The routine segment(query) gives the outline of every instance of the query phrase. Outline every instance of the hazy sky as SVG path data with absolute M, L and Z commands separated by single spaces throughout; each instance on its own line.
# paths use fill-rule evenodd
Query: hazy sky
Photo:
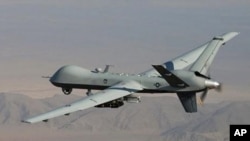
M 211 0 L 207 1 L 193 0 L 188 1 L 182 0 L 126 0 L 122 1 L 112 0 L 32 0 L 0 0 L 0 62 L 1 66 L 0 73 L 0 92 L 18 92 L 35 96 L 43 94 L 53 96 L 55 92 L 60 93 L 59 89 L 54 87 L 46 80 L 41 78 L 42 75 L 51 75 L 61 66 L 68 64 L 74 64 L 91 69 L 109 64 L 115 65 L 113 71 L 134 73 L 143 71 L 151 67 L 151 64 L 157 64 L 173 58 L 206 42 L 211 39 L 214 35 L 219 35 L 226 32 L 235 31 L 242 33 L 227 44 L 219 53 L 215 59 L 212 69 L 213 78 L 224 83 L 226 89 L 224 94 L 232 90 L 230 97 L 239 93 L 247 97 L 250 91 L 250 56 L 250 0 Z

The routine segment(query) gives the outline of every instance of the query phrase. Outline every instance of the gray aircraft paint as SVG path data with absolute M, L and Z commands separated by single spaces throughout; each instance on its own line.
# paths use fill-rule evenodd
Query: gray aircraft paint
M 58 87 L 62 87 L 64 89 L 71 89 L 64 94 L 70 94 L 72 89 L 78 88 L 79 89 L 98 89 L 102 91 L 87 96 L 87 97 L 72 103 L 35 117 L 24 120 L 24 122 L 31 123 L 42 121 L 47 121 L 48 119 L 64 115 L 68 115 L 73 112 L 86 109 L 92 107 L 102 107 L 117 108 L 123 105 L 123 101 L 125 101 L 126 97 L 134 93 L 146 92 L 149 93 L 159 93 L 166 92 L 177 93 L 178 96 L 186 112 L 192 113 L 197 111 L 196 92 L 203 91 L 202 97 L 207 96 L 208 89 L 220 89 L 221 84 L 213 80 L 208 76 L 205 75 L 219 49 L 226 42 L 240 33 L 234 32 L 230 32 L 214 38 L 210 42 L 181 56 L 167 62 L 161 65 L 154 65 L 155 70 L 150 70 L 138 75 L 121 74 L 115 73 L 96 71 L 92 71 L 76 66 L 70 65 L 60 68 L 50 79 L 51 83 Z M 203 102 L 204 98 L 200 98 L 201 102 Z

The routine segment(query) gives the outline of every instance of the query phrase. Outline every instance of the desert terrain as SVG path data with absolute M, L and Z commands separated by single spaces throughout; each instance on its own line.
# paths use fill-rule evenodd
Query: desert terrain
M 69 115 L 50 120 L 46 123 L 43 122 L 34 124 L 22 123 L 21 120 L 28 117 L 48 111 L 54 108 L 76 100 L 80 98 L 80 96 L 72 95 L 68 96 L 60 95 L 56 95 L 53 97 L 41 99 L 36 99 L 20 94 L 10 94 L 0 93 L 0 134 L 1 132 L 0 140 L 6 140 L 11 141 L 24 140 L 28 141 L 37 140 L 45 140 L 49 141 L 58 140 L 62 141 L 73 140 L 129 140 L 133 141 L 140 140 L 158 140 L 162 141 L 175 140 L 186 141 L 184 140 L 200 141 L 229 140 L 229 124 L 248 124 L 249 122 L 250 110 L 250 101 L 223 101 L 216 103 L 207 103 L 203 106 L 199 106 L 199 112 L 193 114 L 185 113 L 177 98 L 169 96 L 146 96 L 142 98 L 142 102 L 138 104 L 126 104 L 122 107 L 117 109 L 103 109 L 93 108 L 83 111 L 76 112 Z

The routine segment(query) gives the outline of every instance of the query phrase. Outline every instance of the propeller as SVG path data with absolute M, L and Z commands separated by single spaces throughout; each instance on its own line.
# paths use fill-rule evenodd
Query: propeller
M 208 76 L 202 74 L 198 72 L 194 72 L 196 76 L 201 77 L 206 79 L 205 82 L 206 89 L 202 92 L 199 99 L 199 103 L 202 105 L 203 105 L 208 93 L 209 88 L 210 89 L 214 89 L 218 92 L 222 92 L 222 83 L 221 83 L 211 80 L 210 73 L 210 71 L 208 71 Z
M 208 89 L 205 89 L 200 96 L 200 103 L 202 106 L 206 97 L 207 97 Z
M 205 82 L 207 85 L 206 84 L 207 88 L 201 93 L 199 100 L 199 102 L 202 106 L 203 105 L 208 93 L 208 89 L 213 89 L 218 92 L 222 92 L 222 87 L 223 87 L 222 83 L 217 83 L 219 82 L 208 80 L 210 81 L 206 80 Z
M 219 86 L 214 89 L 218 92 L 222 92 L 223 88 L 223 84 L 221 83 L 219 83 Z

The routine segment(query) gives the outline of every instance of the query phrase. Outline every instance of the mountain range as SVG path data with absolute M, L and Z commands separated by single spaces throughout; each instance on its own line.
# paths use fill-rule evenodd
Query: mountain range
M 87 110 L 73 113 L 68 116 L 65 116 L 52 119 L 45 123 L 29 124 L 20 121 L 25 118 L 46 112 L 54 108 L 67 104 L 80 98 L 80 96 L 72 95 L 68 96 L 60 95 L 56 95 L 52 97 L 41 99 L 35 99 L 21 94 L 1 93 L 0 96 L 0 140 L 70 140 L 81 140 L 83 139 L 94 140 L 154 140 L 171 141 L 176 140 L 185 141 L 189 140 L 196 141 L 212 141 L 216 140 L 220 141 L 225 140 L 229 140 L 229 124 L 248 124 L 250 115 L 250 101 L 227 101 L 215 103 L 209 103 L 199 107 L 199 112 L 193 114 L 185 113 L 180 103 L 177 98 L 168 96 L 146 97 L 142 97 L 142 102 L 138 104 L 125 104 L 124 106 L 117 109 L 105 109 L 91 108 Z

